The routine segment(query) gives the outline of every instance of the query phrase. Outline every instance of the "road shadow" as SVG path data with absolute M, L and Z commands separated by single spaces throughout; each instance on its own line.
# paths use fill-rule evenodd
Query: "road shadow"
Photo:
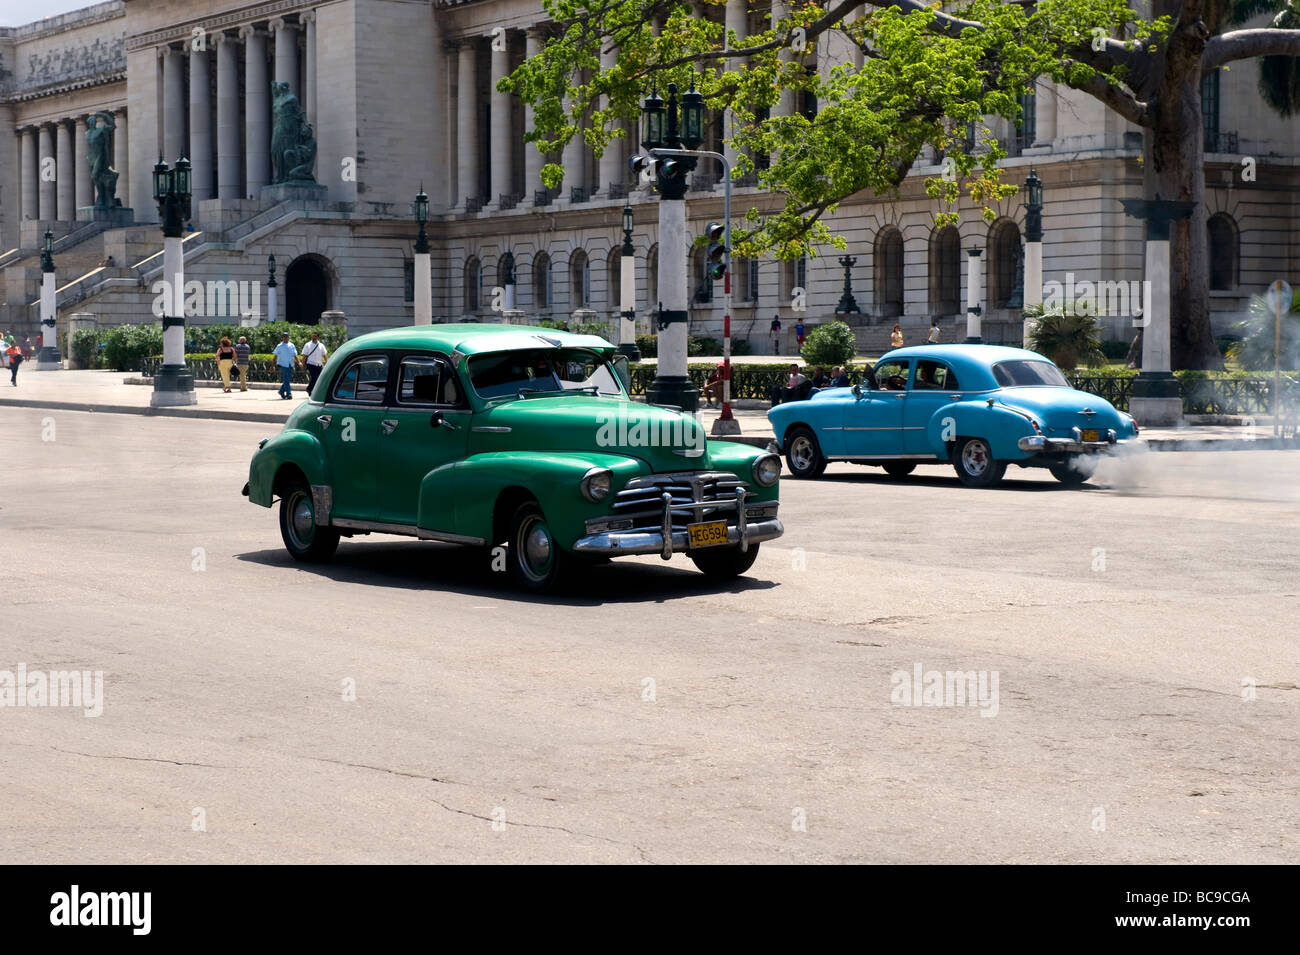
M 884 485 L 891 486 L 912 485 L 928 487 L 946 487 L 969 491 L 954 474 L 924 474 L 917 472 L 901 477 L 894 477 L 879 471 L 873 473 L 870 468 L 864 467 L 862 473 L 826 473 L 817 478 L 806 481 L 787 478 L 783 479 L 795 483 L 828 483 L 858 485 Z M 1055 480 L 1034 480 L 1028 473 L 1034 469 L 1016 469 L 1008 469 L 1006 476 L 989 491 L 1005 490 L 1042 492 L 1073 492 L 1106 490 L 1107 486 L 1089 482 L 1075 487 L 1068 487 Z
M 270 567 L 291 568 L 331 581 L 377 587 L 452 593 L 498 599 L 528 604 L 550 604 L 578 607 L 647 602 L 661 602 L 702 595 L 731 594 L 775 588 L 779 584 L 750 574 L 723 583 L 710 579 L 679 558 L 659 566 L 615 560 L 583 566 L 565 590 L 545 595 L 534 595 L 515 589 L 504 572 L 492 570 L 492 555 L 485 550 L 432 542 L 344 539 L 331 561 L 323 563 L 297 563 L 281 547 L 232 555 L 238 560 Z

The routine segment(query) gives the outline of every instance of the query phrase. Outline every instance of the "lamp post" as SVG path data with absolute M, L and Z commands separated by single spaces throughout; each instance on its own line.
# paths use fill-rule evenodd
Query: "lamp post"
M 53 254 L 54 235 L 51 231 L 46 230 L 40 260 L 42 279 L 40 302 L 40 314 L 41 346 L 37 356 L 36 370 L 41 371 L 61 370 L 62 366 L 57 343 L 56 281 Z
M 170 170 L 160 157 L 153 170 L 153 192 L 158 208 L 164 238 L 163 275 L 166 290 L 163 323 L 163 366 L 155 375 L 151 407 L 196 404 L 197 400 L 193 384 L 193 376 L 185 366 L 184 278 L 182 238 L 185 223 L 191 216 L 191 170 L 189 161 L 181 157 Z
M 837 260 L 844 270 L 844 284 L 842 296 L 835 310 L 835 314 L 860 314 L 860 310 L 852 293 L 851 278 L 851 270 L 856 262 L 856 257 L 846 255 Z
M 426 230 L 426 224 L 429 212 L 429 200 L 421 185 L 412 206 L 419 229 L 414 249 L 414 325 L 432 325 L 431 268 L 431 257 Z
M 1132 385 L 1129 410 L 1142 427 L 1176 426 L 1182 424 L 1183 412 L 1180 385 L 1171 368 L 1170 293 L 1170 233 L 1173 222 L 1190 217 L 1195 206 L 1191 201 L 1120 199 L 1126 214 L 1146 221 L 1145 280 L 1146 299 L 1142 304 L 1142 371 Z
M 278 284 L 276 278 L 276 266 L 274 254 L 269 254 L 268 260 L 267 305 L 268 322 L 274 322 L 278 320 Z
M 1042 181 L 1032 168 L 1024 184 L 1027 196 L 1024 255 L 1023 307 L 1026 313 L 1033 308 L 1041 309 L 1043 284 L 1042 273 L 1042 224 L 1043 192 Z M 1022 341 L 1027 348 L 1032 327 L 1036 319 L 1022 312 L 1023 324 Z
M 624 208 L 622 214 L 622 227 L 624 235 L 620 261 L 620 327 L 618 351 L 626 357 L 629 362 L 640 362 L 641 356 L 636 344 L 635 322 L 635 251 L 632 243 L 633 221 L 633 210 L 629 203 Z
M 966 343 L 982 343 L 981 332 L 981 286 L 980 257 L 983 250 L 977 247 L 968 248 L 967 290 L 967 334 Z
M 688 314 L 687 307 L 688 264 L 691 241 L 687 232 L 685 202 L 686 174 L 695 168 L 695 157 L 670 155 L 655 158 L 656 185 L 660 196 L 659 225 L 658 286 L 661 298 L 658 310 L 658 373 L 647 392 L 647 402 L 676 406 L 690 412 L 698 410 L 699 393 L 687 375 Z M 682 98 L 679 109 L 676 84 L 670 84 L 667 105 L 654 90 L 643 105 L 643 146 L 653 155 L 659 149 L 694 151 L 703 141 L 703 98 L 693 87 Z M 633 171 L 639 173 L 647 163 L 645 156 L 632 158 Z
M 501 257 L 499 269 L 501 277 L 503 292 L 503 311 L 513 313 L 516 307 L 516 270 L 515 259 L 511 251 L 506 251 Z M 506 316 L 507 323 L 514 316 Z

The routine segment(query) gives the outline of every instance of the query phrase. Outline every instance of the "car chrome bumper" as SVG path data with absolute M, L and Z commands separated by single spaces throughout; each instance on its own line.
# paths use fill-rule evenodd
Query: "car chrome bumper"
M 1072 438 L 1058 438 L 1035 435 L 1019 439 L 1018 448 L 1022 451 L 1033 453 L 1111 453 L 1124 442 L 1118 441 L 1115 430 L 1107 430 L 1105 440 L 1091 442 L 1082 440 L 1080 429 L 1075 428 Z
M 663 531 L 636 530 L 607 532 L 584 537 L 573 545 L 573 552 L 580 554 L 612 556 L 643 554 L 659 554 L 667 558 L 677 551 L 690 552 L 688 530 L 674 528 L 666 537 Z M 779 519 L 774 518 L 745 523 L 741 526 L 728 526 L 727 543 L 739 545 L 745 550 L 750 545 L 779 538 L 785 530 Z

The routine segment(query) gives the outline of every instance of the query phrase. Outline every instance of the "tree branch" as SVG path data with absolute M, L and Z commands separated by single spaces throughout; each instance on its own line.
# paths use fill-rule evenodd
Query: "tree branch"
M 1213 38 L 1208 41 L 1201 57 L 1201 70 L 1211 70 L 1231 61 L 1271 55 L 1300 57 L 1300 30 L 1269 28 L 1258 28 L 1230 32 Z
M 1100 74 L 1095 74 L 1087 80 L 1079 83 L 1067 83 L 1071 87 L 1087 93 L 1100 101 L 1128 120 L 1144 128 L 1150 128 L 1153 123 L 1149 104 L 1138 100 L 1130 93 L 1110 83 Z M 1062 61 L 1067 72 L 1073 64 L 1069 61 Z

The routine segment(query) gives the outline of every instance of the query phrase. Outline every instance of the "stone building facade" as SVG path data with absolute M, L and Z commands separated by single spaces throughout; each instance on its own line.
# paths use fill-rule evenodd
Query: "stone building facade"
M 188 156 L 194 168 L 193 232 L 185 239 L 187 280 L 266 282 L 269 255 L 277 260 L 280 318 L 315 320 L 323 309 L 342 310 L 354 332 L 412 321 L 414 228 L 409 203 L 422 185 L 431 197 L 434 320 L 492 319 L 507 252 L 515 265 L 514 304 L 532 318 L 609 317 L 617 311 L 621 210 L 634 207 L 639 326 L 645 331 L 657 299 L 656 200 L 646 184 L 630 181 L 626 161 L 637 145 L 627 137 L 598 158 L 578 142 L 563 151 L 567 180 L 553 195 L 537 179 L 545 157 L 523 142 L 531 112 L 495 84 L 552 35 L 538 5 L 515 0 L 111 0 L 0 33 L 0 325 L 36 329 L 37 249 L 47 228 L 56 235 L 60 316 L 85 311 L 104 323 L 152 320 L 150 284 L 161 275 L 161 239 L 150 179 L 154 161 Z M 923 179 L 941 172 L 935 156 L 925 156 L 895 198 L 855 195 L 829 219 L 856 259 L 851 277 L 860 314 L 848 316 L 866 349 L 881 347 L 895 320 L 913 342 L 937 315 L 950 340 L 964 328 L 966 253 L 982 249 L 986 340 L 1019 339 L 1017 259 L 1025 214 L 1020 195 L 1001 204 L 992 225 L 966 205 L 959 226 L 937 231 Z M 991 124 L 1009 150 L 1007 181 L 1020 182 L 1033 167 L 1045 183 L 1044 282 L 1141 282 L 1142 225 L 1125 217 L 1118 200 L 1142 194 L 1142 132 L 1089 97 L 1045 83 L 1028 100 L 1024 125 Z M 1299 272 L 1300 119 L 1270 114 L 1256 92 L 1253 62 L 1207 79 L 1204 127 L 1216 325 L 1234 321 L 1266 282 Z M 834 250 L 802 262 L 735 261 L 733 328 L 766 352 L 771 317 L 814 324 L 833 318 L 845 277 Z M 314 199 L 270 190 L 270 81 L 286 82 L 302 103 L 316 139 L 315 178 L 325 191 Z M 118 199 L 134 220 L 96 218 L 85 158 L 88 116 L 112 116 Z M 692 334 L 721 337 L 721 295 L 709 285 L 698 250 L 690 269 Z M 740 32 L 760 30 L 783 0 L 733 0 L 699 9 Z M 700 167 L 688 197 L 688 216 L 699 231 L 723 211 L 717 171 Z M 856 53 L 830 39 L 816 51 L 822 70 Z M 741 181 L 732 194 L 737 211 L 772 200 Z M 1105 316 L 1117 338 L 1130 332 L 1123 306 Z M 709 148 L 723 148 L 723 117 L 711 117 Z M 200 314 L 190 321 L 229 321 L 230 315 Z M 1246 158 L 1254 161 L 1253 179 L 1241 175 Z

